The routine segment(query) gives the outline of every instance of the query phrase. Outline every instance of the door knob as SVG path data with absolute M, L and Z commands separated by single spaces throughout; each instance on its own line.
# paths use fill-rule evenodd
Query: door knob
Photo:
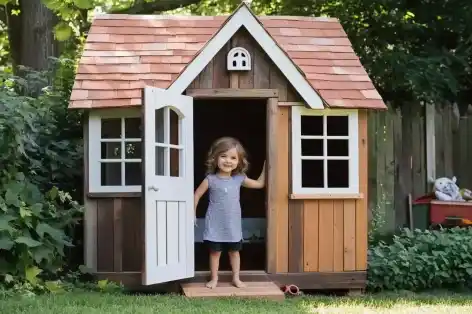
M 160 189 L 154 186 L 149 186 L 148 189 L 148 191 L 153 191 L 158 192 L 159 190 Z

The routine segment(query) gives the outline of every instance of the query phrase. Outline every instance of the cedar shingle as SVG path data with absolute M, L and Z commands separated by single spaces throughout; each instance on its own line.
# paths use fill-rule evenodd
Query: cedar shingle
M 91 26 L 77 72 L 70 101 L 70 108 L 124 107 L 128 106 L 141 105 L 141 88 L 147 85 L 166 88 L 174 81 L 213 35 L 217 32 L 228 16 L 206 16 L 112 15 L 105 14 L 96 16 Z M 302 71 L 309 82 L 319 93 L 330 107 L 384 109 L 385 105 L 351 46 L 346 34 L 338 20 L 333 18 L 296 17 L 290 16 L 264 16 L 259 18 L 262 24 L 274 39 Z

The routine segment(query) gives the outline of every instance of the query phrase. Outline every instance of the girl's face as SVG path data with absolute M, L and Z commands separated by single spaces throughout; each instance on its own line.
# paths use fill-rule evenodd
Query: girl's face
M 218 156 L 217 163 L 218 167 L 220 171 L 227 174 L 231 174 L 233 170 L 237 168 L 239 161 L 239 157 L 236 148 L 232 148 L 222 153 Z

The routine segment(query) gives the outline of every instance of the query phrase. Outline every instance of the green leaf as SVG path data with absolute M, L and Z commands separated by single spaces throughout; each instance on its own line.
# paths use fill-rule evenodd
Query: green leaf
M 5 5 L 12 1 L 13 0 L 0 0 L 0 5 Z
M 54 29 L 55 32 L 55 36 L 58 41 L 65 41 L 69 39 L 72 35 L 72 29 L 68 24 L 64 22 L 61 22 L 57 24 Z
M 14 280 L 13 276 L 9 274 L 5 274 L 4 279 L 6 283 L 10 283 L 14 281 Z
M 48 261 L 49 259 L 49 258 L 53 252 L 52 250 L 46 247 L 36 247 L 38 248 L 33 248 L 32 251 L 33 258 L 35 261 L 35 262 L 39 264 L 40 263 L 44 260 Z
M 24 244 L 29 247 L 37 247 L 43 244 L 29 237 L 21 236 L 16 239 L 15 242 L 20 244 Z
M 51 200 L 55 200 L 57 197 L 59 192 L 57 188 L 57 186 L 56 188 L 55 186 L 51 188 L 48 193 L 49 197 Z
M 38 280 L 37 276 L 43 271 L 39 268 L 35 266 L 32 267 L 28 268 L 25 271 L 25 277 L 27 281 L 33 284 L 36 284 Z
M 15 220 L 15 217 L 14 217 L 10 215 L 1 215 L 0 218 L 0 231 L 6 231 L 10 233 L 11 234 L 15 229 L 8 223 L 11 221 Z
M 48 292 L 54 293 L 63 292 L 64 290 L 60 283 L 61 282 L 53 281 L 46 281 L 45 284 L 46 288 L 50 291 Z
M 74 0 L 75 5 L 79 8 L 82 9 L 89 9 L 93 7 L 93 4 L 91 0 Z
M 25 176 L 24 173 L 20 172 L 16 174 L 16 180 L 20 181 L 24 181 L 25 180 Z
M 32 205 L 30 209 L 33 214 L 38 217 L 41 216 L 41 212 L 43 208 L 43 204 L 39 203 L 35 203 L 37 204 Z
M 19 207 L 18 194 L 17 194 L 11 189 L 7 189 L 7 190 L 5 194 L 5 201 L 7 205 L 13 205 Z
M 4 250 L 9 251 L 13 247 L 14 243 L 11 239 L 3 238 L 4 239 L 0 239 L 0 250 Z
M 99 280 L 97 283 L 97 285 L 100 290 L 104 290 L 106 288 L 108 284 L 108 280 Z
M 54 240 L 58 242 L 62 242 L 64 237 L 64 234 L 62 230 L 56 229 L 45 223 L 41 223 L 36 227 L 36 231 L 41 238 L 43 238 L 45 234 L 49 234 Z
M 20 207 L 20 212 L 19 210 L 21 218 L 29 217 L 32 216 L 32 212 L 24 207 Z

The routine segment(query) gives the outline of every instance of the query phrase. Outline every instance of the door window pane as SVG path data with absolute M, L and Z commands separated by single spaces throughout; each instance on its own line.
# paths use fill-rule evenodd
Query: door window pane
M 169 124 L 170 144 L 177 145 L 181 144 L 180 143 L 180 132 L 179 117 L 177 113 L 174 110 L 170 109 L 169 112 Z
M 154 173 L 158 176 L 162 176 L 166 175 L 166 168 L 167 164 L 166 159 L 166 154 L 167 148 L 163 147 L 156 146 L 155 149 L 155 169 L 156 173 Z
M 174 177 L 178 177 L 181 176 L 181 153 L 182 153 L 180 149 L 176 149 L 172 148 L 170 150 L 170 176 Z
M 162 108 L 155 111 L 155 141 L 158 143 L 166 143 L 164 142 L 165 136 L 165 121 L 164 108 Z

